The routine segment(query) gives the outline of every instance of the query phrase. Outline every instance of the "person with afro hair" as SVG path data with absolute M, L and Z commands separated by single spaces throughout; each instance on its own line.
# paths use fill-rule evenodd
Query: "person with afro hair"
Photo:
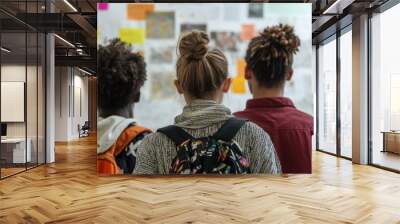
M 97 170 L 99 174 L 107 175 L 114 174 L 131 174 L 135 168 L 136 160 L 136 151 L 137 147 L 141 141 L 150 131 L 149 129 L 139 126 L 133 118 L 134 104 L 138 102 L 140 98 L 140 90 L 146 79 L 146 65 L 143 58 L 139 53 L 135 53 L 131 51 L 130 46 L 125 44 L 118 39 L 112 39 L 108 45 L 99 47 L 97 56 L 98 60 L 97 78 L 98 84 L 98 118 L 97 147 Z
M 291 99 L 284 97 L 285 83 L 292 79 L 294 73 L 292 65 L 293 65 L 294 55 L 298 52 L 300 44 L 300 40 L 295 34 L 292 26 L 280 24 L 275 26 L 265 28 L 260 34 L 252 39 L 248 46 L 245 58 L 246 63 L 245 76 L 248 81 L 249 87 L 254 99 L 248 100 L 244 111 L 235 113 L 236 116 L 246 118 L 260 126 L 269 134 L 274 145 L 281 163 L 283 173 L 312 173 L 311 158 L 313 127 L 313 117 L 295 108 Z

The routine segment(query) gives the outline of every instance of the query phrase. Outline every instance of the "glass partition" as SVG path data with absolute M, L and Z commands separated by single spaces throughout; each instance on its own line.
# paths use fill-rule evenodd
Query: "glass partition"
M 45 70 L 44 68 L 46 55 L 45 50 L 45 34 L 16 18 L 26 15 L 26 12 L 31 13 L 39 13 L 43 12 L 44 1 L 0 1 L 0 8 L 8 11 L 13 10 L 14 13 L 9 13 L 0 12 L 0 45 L 1 49 L 0 66 L 0 88 L 1 92 L 0 103 L 1 138 L 0 151 L 0 179 L 4 178 L 36 166 L 45 162 Z
M 46 41 L 44 33 L 38 33 L 38 56 L 37 73 L 38 71 L 37 78 L 37 116 L 38 114 L 37 121 L 37 161 L 39 165 L 44 164 L 46 160 L 45 141 L 45 111 L 46 111 L 45 107 L 46 91 L 45 92 L 46 86 L 45 81 L 46 81 L 45 77 L 46 54 L 45 49 Z
M 26 45 L 27 37 L 26 32 L 15 32 L 5 33 L 3 32 L 1 36 L 2 53 L 1 62 L 1 119 L 3 130 L 1 144 L 2 168 L 1 167 L 2 178 L 26 170 L 26 162 L 30 162 L 31 152 L 29 146 L 29 142 L 27 145 L 26 106 L 26 89 L 27 68 L 26 64 L 27 58 L 27 50 Z
M 38 41 L 38 37 L 37 33 L 33 32 L 27 33 L 28 44 L 27 49 L 28 54 L 27 69 L 27 96 L 26 100 L 27 108 L 26 106 L 27 114 L 27 144 L 28 142 L 27 150 L 31 150 L 30 157 L 27 164 L 27 168 L 33 167 L 37 165 L 38 154 L 37 151 L 38 147 L 37 131 L 38 113 L 37 109 L 38 101 L 37 103 L 38 95 L 38 90 L 37 86 L 38 82 L 38 68 L 37 64 L 38 60 L 38 47 L 37 49 Z

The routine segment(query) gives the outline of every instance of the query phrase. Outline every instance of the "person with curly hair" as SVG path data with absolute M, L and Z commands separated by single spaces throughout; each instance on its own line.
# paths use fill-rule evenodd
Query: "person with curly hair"
M 140 90 L 146 79 L 146 65 L 143 58 L 139 53 L 135 53 L 131 51 L 130 46 L 125 44 L 118 39 L 113 39 L 108 45 L 99 47 L 97 56 L 98 60 L 97 78 L 98 84 L 98 110 L 99 116 L 98 123 L 97 140 L 98 144 L 97 149 L 97 169 L 99 174 L 129 174 L 133 172 L 136 162 L 136 153 L 137 147 L 141 141 L 150 131 L 149 129 L 139 126 L 133 118 L 134 104 L 138 102 L 140 98 Z
M 235 113 L 236 116 L 246 118 L 262 127 L 271 137 L 279 157 L 281 164 L 283 173 L 312 173 L 311 158 L 313 127 L 313 117 L 295 108 L 291 99 L 284 97 L 285 83 L 292 79 L 294 73 L 292 65 L 293 65 L 294 55 L 298 52 L 300 44 L 300 40 L 296 35 L 292 26 L 280 24 L 275 26 L 265 28 L 259 35 L 251 40 L 248 46 L 245 58 L 246 64 L 245 77 L 248 81 L 249 87 L 254 99 L 247 101 L 245 110 L 240 112 Z

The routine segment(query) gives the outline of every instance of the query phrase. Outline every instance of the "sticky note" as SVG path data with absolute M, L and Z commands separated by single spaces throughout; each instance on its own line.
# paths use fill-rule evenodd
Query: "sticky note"
M 254 24 L 244 24 L 240 26 L 242 27 L 241 28 L 240 39 L 243 40 L 250 40 L 254 37 L 256 36 L 256 28 Z
M 120 28 L 119 33 L 120 40 L 126 43 L 131 44 L 144 44 L 145 38 L 145 30 L 142 28 Z
M 101 26 L 98 25 L 97 30 L 97 43 L 99 43 L 101 38 L 100 39 L 101 30 Z
M 240 76 L 236 76 L 232 81 L 231 85 L 231 89 L 233 93 L 240 94 L 244 94 L 246 91 L 246 82 L 245 78 Z
M 246 63 L 244 59 L 238 59 L 236 65 L 237 74 L 236 77 L 233 78 L 231 85 L 231 89 L 233 93 L 239 94 L 243 94 L 246 92 L 246 88 L 245 71 Z
M 154 4 L 138 3 L 127 4 L 127 16 L 128 20 L 145 20 L 148 13 L 153 12 L 155 8 L 155 6 Z
M 108 10 L 109 4 L 107 3 L 98 3 L 98 10 L 103 11 Z
M 236 67 L 237 71 L 237 75 L 243 77 L 245 76 L 245 71 L 246 63 L 244 59 L 242 58 L 241 58 L 237 60 Z

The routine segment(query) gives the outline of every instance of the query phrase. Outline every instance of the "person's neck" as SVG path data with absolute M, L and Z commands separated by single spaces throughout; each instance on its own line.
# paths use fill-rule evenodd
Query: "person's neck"
M 132 105 L 130 106 L 126 106 L 126 107 L 115 110 L 116 109 L 102 109 L 99 111 L 100 115 L 100 117 L 104 117 L 102 118 L 108 117 L 113 115 L 115 116 L 119 116 L 127 118 L 134 118 L 133 110 Z
M 187 104 L 191 104 L 193 101 L 198 100 L 208 100 L 217 102 L 219 105 L 222 101 L 222 93 L 221 96 L 217 95 L 213 95 L 207 96 L 203 98 L 196 98 L 189 96 L 191 95 L 185 94 L 187 95 L 184 95 L 185 100 Z
M 253 88 L 253 92 L 252 94 L 254 99 L 265 98 L 282 97 L 284 96 L 284 87 L 268 88 L 263 87 Z

